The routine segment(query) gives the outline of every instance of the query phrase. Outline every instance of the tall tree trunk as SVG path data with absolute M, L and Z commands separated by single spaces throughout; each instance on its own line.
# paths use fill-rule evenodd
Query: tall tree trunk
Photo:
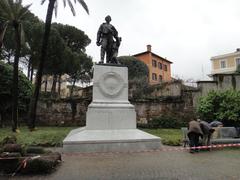
M 0 114 L 0 128 L 3 128 L 3 121 L 1 111 Z
M 8 24 L 9 23 L 4 23 L 0 29 L 0 48 L 2 48 L 3 42 L 3 41 L 5 34 Z
M 72 97 L 74 88 L 75 87 L 76 79 L 74 79 L 73 84 L 71 88 L 70 95 L 70 97 Z
M 31 74 L 32 61 L 32 57 L 30 57 L 28 65 L 27 74 L 28 80 L 30 80 Z
M 51 93 L 53 96 L 56 92 L 56 87 L 57 79 L 57 75 L 54 74 L 53 77 L 53 81 L 51 91 Z
M 45 87 L 44 91 L 47 92 L 48 79 L 48 75 L 46 75 L 45 78 Z
M 33 82 L 33 75 L 34 71 L 33 64 L 31 66 L 30 79 L 30 81 Z
M 58 94 L 60 97 L 61 93 L 61 75 L 59 75 L 58 78 Z
M 6 55 L 7 63 L 11 65 L 11 53 L 8 53 L 7 57 Z
M 43 38 L 43 42 L 41 50 L 41 55 L 37 73 L 36 78 L 34 93 L 32 98 L 31 101 L 28 119 L 29 123 L 28 125 L 30 130 L 34 130 L 35 128 L 36 116 L 37 104 L 39 96 L 39 91 L 41 87 L 42 76 L 43 72 L 44 64 L 46 56 L 48 46 L 48 42 L 51 28 L 52 17 L 53 13 L 54 5 L 56 1 L 57 0 L 49 0 L 48 8 L 45 23 L 45 30 Z
M 17 131 L 18 127 L 18 67 L 20 54 L 21 42 L 19 28 L 19 24 L 17 22 L 13 22 L 13 24 L 15 32 L 16 50 L 14 60 L 13 78 L 13 82 L 12 97 L 13 98 L 12 101 L 13 104 L 12 109 L 12 131 L 15 132 Z

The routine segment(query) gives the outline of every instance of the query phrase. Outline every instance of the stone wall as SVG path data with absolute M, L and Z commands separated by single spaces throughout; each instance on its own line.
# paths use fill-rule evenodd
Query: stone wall
M 240 74 L 215 74 L 217 75 L 213 75 L 213 80 L 211 81 L 198 81 L 197 83 L 197 87 L 198 91 L 193 92 L 193 106 L 196 107 L 199 97 L 204 96 L 206 96 L 208 93 L 209 92 L 213 90 L 216 91 L 225 91 L 229 89 L 231 89 L 240 90 Z
M 44 101 L 40 101 L 38 104 L 37 119 L 37 123 L 40 125 L 44 125 L 63 126 L 75 126 L 73 125 L 83 126 L 85 125 L 86 115 L 87 108 L 91 101 L 90 99 L 86 98 L 76 98 L 74 99 L 63 99 L 55 101 L 53 100 Z
M 186 117 L 186 114 L 184 113 L 189 113 L 189 112 L 193 113 L 193 108 L 190 106 L 186 107 L 186 105 L 184 101 L 180 100 L 181 101 L 171 101 L 173 102 L 167 101 L 152 101 L 136 102 L 132 102 L 135 106 L 136 111 L 137 115 L 137 123 L 140 124 L 146 124 L 151 121 L 154 117 L 158 117 L 162 115 L 166 115 L 178 117 Z
M 87 108 L 91 101 L 91 98 L 77 98 L 70 100 L 63 99 L 56 101 L 43 101 L 39 102 L 37 116 L 37 123 L 40 125 L 65 126 L 72 126 L 76 125 L 80 126 L 84 126 L 86 122 L 86 116 Z M 185 116 L 185 113 L 190 113 L 188 112 L 195 113 L 191 103 L 191 99 L 189 100 L 190 97 L 186 96 L 184 101 L 180 96 L 171 97 L 150 99 L 143 99 L 139 100 L 135 99 L 129 100 L 135 107 L 137 115 L 137 124 L 146 124 L 153 119 L 152 118 L 166 114 L 171 115 L 171 114 L 177 117 L 181 116 Z
M 181 81 L 178 81 L 167 83 L 151 86 L 152 90 L 148 92 L 150 92 L 148 97 L 142 97 L 134 98 L 130 96 L 130 101 L 135 107 L 137 115 L 137 122 L 140 124 L 146 124 L 150 121 L 155 117 L 160 116 L 164 114 L 171 114 L 177 117 L 191 117 L 195 116 L 194 111 L 198 101 L 199 97 L 206 95 L 209 91 L 214 90 L 225 90 L 230 88 L 240 90 L 240 74 L 234 74 L 232 75 L 216 75 L 213 77 L 214 81 L 199 81 L 197 84 L 197 88 L 189 87 L 182 85 Z M 83 89 L 78 93 L 82 96 L 77 98 L 72 99 L 68 99 L 41 101 L 39 104 L 37 115 L 37 122 L 42 125 L 62 125 L 69 126 L 74 125 L 83 126 L 85 125 L 86 115 L 87 108 L 91 101 L 92 87 L 87 88 Z
M 152 93 L 151 92 L 151 96 L 155 97 L 168 96 L 181 96 L 182 90 L 182 82 L 180 81 L 175 81 L 171 82 L 167 82 L 156 85 L 151 86 L 151 88 L 153 88 L 154 89 Z

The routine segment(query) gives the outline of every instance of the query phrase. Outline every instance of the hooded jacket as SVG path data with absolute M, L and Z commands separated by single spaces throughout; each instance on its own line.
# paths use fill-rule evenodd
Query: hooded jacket
M 192 133 L 196 133 L 201 135 L 202 137 L 203 133 L 201 129 L 200 124 L 200 123 L 196 121 L 192 120 L 194 121 L 190 121 L 188 127 L 188 134 L 192 132 Z

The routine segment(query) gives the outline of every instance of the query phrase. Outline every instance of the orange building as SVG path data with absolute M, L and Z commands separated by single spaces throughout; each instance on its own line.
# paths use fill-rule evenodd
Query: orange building
M 160 82 L 172 81 L 171 80 L 171 66 L 172 62 L 156 54 L 151 51 L 151 45 L 147 45 L 147 51 L 133 55 L 135 57 L 146 64 L 148 66 L 149 72 L 149 84 L 156 84 Z

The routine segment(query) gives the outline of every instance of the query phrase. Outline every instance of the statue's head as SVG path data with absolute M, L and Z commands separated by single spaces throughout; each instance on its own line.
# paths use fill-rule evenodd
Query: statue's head
M 111 15 L 110 17 L 109 15 L 105 17 L 105 20 L 108 24 L 111 20 Z

